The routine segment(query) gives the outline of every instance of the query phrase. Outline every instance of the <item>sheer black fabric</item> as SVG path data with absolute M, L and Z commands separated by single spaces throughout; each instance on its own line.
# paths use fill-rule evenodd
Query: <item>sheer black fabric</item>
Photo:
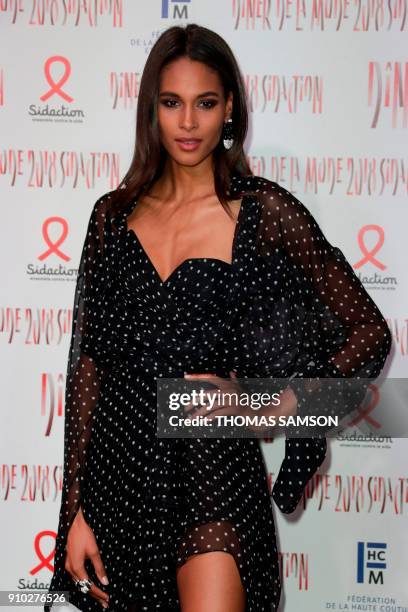
M 84 340 L 99 332 L 96 320 L 92 316 L 92 311 L 103 307 L 104 287 L 107 271 L 104 267 L 105 235 L 104 233 L 105 207 L 98 205 L 92 212 L 88 227 L 78 272 L 73 311 L 73 327 L 69 355 L 66 386 L 64 459 L 65 473 L 63 512 L 69 527 L 80 505 L 81 493 L 80 481 L 84 466 L 86 454 L 92 429 L 92 421 L 100 392 L 101 384 L 105 370 L 99 360 L 94 360 L 89 342 L 84 348 Z
M 106 291 L 108 275 L 110 267 L 105 254 L 108 242 L 105 230 L 106 214 L 106 203 L 99 199 L 91 212 L 79 265 L 73 307 L 73 318 L 66 376 L 63 471 L 63 485 L 54 561 L 55 567 L 61 571 L 64 566 L 66 537 L 81 504 L 81 481 L 83 477 L 87 450 L 91 436 L 94 413 L 100 396 L 102 382 L 109 368 L 107 361 L 93 358 L 92 338 L 98 335 L 98 317 L 93 318 L 96 311 L 105 312 L 103 301 Z
M 344 416 L 353 412 L 359 405 L 366 391 L 367 381 L 378 377 L 390 352 L 392 337 L 383 315 L 360 281 L 340 249 L 329 243 L 312 214 L 296 197 L 280 185 L 259 177 L 247 177 L 234 180 L 231 191 L 235 198 L 240 194 L 253 195 L 260 206 L 252 262 L 254 266 L 251 283 L 242 283 L 241 307 L 237 311 L 234 339 L 240 329 L 243 346 L 251 347 L 244 360 L 243 371 L 253 377 L 287 377 L 295 375 L 290 384 L 298 399 L 297 414 L 329 414 L 335 401 L 337 414 Z M 325 438 L 302 438 L 286 436 L 285 457 L 273 488 L 273 499 L 284 513 L 295 511 L 307 483 L 326 456 L 327 443 Z M 348 378 L 364 379 L 348 393 L 346 385 L 340 384 L 329 393 L 328 386 L 318 387 L 311 393 L 306 393 L 304 383 L 297 384 L 296 378 Z
M 279 563 L 265 468 L 258 440 L 165 440 L 155 437 L 156 379 L 161 376 L 182 377 L 184 372 L 235 372 L 243 378 L 276 376 L 377 377 L 390 350 L 391 335 L 381 313 L 340 251 L 327 241 L 314 218 L 304 205 L 280 185 L 259 177 L 232 177 L 231 199 L 243 197 L 232 247 L 232 264 L 209 258 L 196 258 L 183 262 L 162 282 L 135 234 L 127 228 L 126 219 L 137 203 L 133 200 L 122 213 L 113 215 L 110 194 L 102 195 L 92 210 L 82 253 L 74 302 L 74 315 L 66 385 L 64 459 L 64 478 L 51 589 L 71 590 L 73 603 L 81 610 L 99 610 L 101 604 L 77 591 L 64 567 L 66 536 L 80 505 L 95 534 L 109 577 L 110 610 L 179 610 L 175 572 L 191 555 L 217 550 L 233 554 L 247 594 L 247 612 L 276 610 L 280 595 Z M 282 512 L 293 512 L 309 479 L 325 459 L 326 439 L 285 439 L 285 455 L 271 494 Z M 294 385 L 302 411 L 302 391 Z M 89 563 L 86 570 L 95 579 Z
M 377 377 L 382 369 L 391 344 L 391 334 L 382 314 L 356 275 L 340 249 L 330 244 L 310 212 L 296 197 L 278 184 L 257 177 L 249 179 L 237 179 L 232 194 L 253 193 L 260 204 L 259 221 L 257 229 L 255 267 L 251 286 L 243 288 L 244 293 L 256 294 L 258 298 L 257 309 L 247 309 L 247 319 L 255 324 L 245 326 L 250 342 L 258 349 L 263 346 L 256 364 L 258 375 L 262 369 L 270 375 L 287 375 L 299 368 L 306 372 L 327 377 Z M 254 310 L 263 324 L 256 325 Z M 313 364 L 306 369 L 312 357 Z M 263 293 L 258 289 L 264 287 Z

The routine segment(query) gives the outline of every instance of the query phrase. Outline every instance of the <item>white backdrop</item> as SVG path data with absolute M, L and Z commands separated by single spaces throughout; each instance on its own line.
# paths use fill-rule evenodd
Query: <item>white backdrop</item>
M 272 2 L 268 0 L 100 0 L 90 1 L 0 0 L 0 179 L 2 215 L 0 249 L 2 266 L 0 329 L 2 378 L 1 533 L 1 590 L 46 587 L 50 581 L 62 477 L 64 389 L 76 269 L 91 209 L 98 196 L 116 187 L 131 161 L 139 83 L 147 53 L 160 32 L 176 23 L 196 22 L 217 31 L 227 40 L 238 58 L 247 86 L 251 125 L 246 148 L 254 172 L 276 181 L 296 195 L 312 211 L 330 242 L 341 248 L 388 321 L 393 334 L 393 351 L 386 364 L 387 377 L 406 377 L 408 353 L 406 247 L 408 176 L 406 149 L 408 126 L 408 48 L 406 2 Z M 281 607 L 286 612 L 332 610 L 371 610 L 397 612 L 408 609 L 406 570 L 408 566 L 408 493 L 406 439 L 382 438 L 380 430 L 376 441 L 331 440 L 328 456 L 294 515 L 284 516 L 274 504 L 279 540 L 283 584 Z M 283 456 L 283 438 L 263 443 L 272 485 Z

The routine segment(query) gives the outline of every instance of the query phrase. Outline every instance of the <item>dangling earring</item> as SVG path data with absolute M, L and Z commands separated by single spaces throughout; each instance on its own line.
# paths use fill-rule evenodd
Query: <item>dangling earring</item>
M 225 148 L 225 149 L 229 150 L 232 146 L 234 141 L 233 140 L 233 136 L 232 119 L 230 118 L 224 123 L 223 130 L 223 144 Z

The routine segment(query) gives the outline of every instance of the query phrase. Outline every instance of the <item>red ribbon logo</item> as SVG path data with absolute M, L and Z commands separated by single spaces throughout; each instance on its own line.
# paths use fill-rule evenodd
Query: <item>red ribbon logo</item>
M 54 566 L 49 562 L 54 558 L 55 554 L 55 546 L 51 553 L 46 557 L 45 557 L 40 549 L 40 542 L 43 537 L 52 536 L 55 540 L 57 535 L 54 531 L 43 531 L 38 533 L 35 539 L 34 546 L 37 557 L 41 560 L 39 564 L 30 570 L 29 574 L 34 575 L 44 567 L 48 569 L 52 572 L 54 572 Z
M 62 56 L 53 56 L 48 58 L 44 65 L 45 76 L 51 88 L 44 94 L 39 98 L 43 101 L 45 101 L 53 95 L 56 94 L 60 96 L 68 102 L 73 102 L 73 98 L 64 92 L 61 88 L 69 78 L 71 73 L 71 67 L 70 63 L 68 59 Z M 50 68 L 53 63 L 61 63 L 64 65 L 65 71 L 61 78 L 57 83 L 52 77 Z
M 359 414 L 351 421 L 350 420 L 349 426 L 357 425 L 360 421 L 364 420 L 368 422 L 373 428 L 380 429 L 381 425 L 378 421 L 369 415 L 379 403 L 379 391 L 378 386 L 369 383 L 368 388 L 372 391 L 372 396 L 371 401 L 367 405 L 365 409 L 360 405 L 357 410 Z
M 374 256 L 381 248 L 384 243 L 384 231 L 382 227 L 378 225 L 372 224 L 361 227 L 358 236 L 358 240 L 359 246 L 361 250 L 365 256 L 354 265 L 354 269 L 357 269 L 364 265 L 366 262 L 370 261 L 381 270 L 385 270 L 386 266 L 376 258 Z M 366 232 L 371 230 L 376 231 L 378 235 L 378 240 L 376 245 L 369 252 L 366 248 L 364 241 L 364 236 Z
M 42 231 L 43 237 L 49 248 L 49 249 L 37 257 L 41 261 L 53 253 L 57 255 L 65 261 L 70 261 L 71 258 L 65 254 L 58 248 L 65 240 L 68 233 L 68 225 L 66 220 L 61 217 L 56 216 L 54 217 L 49 217 L 44 223 L 42 227 Z M 55 222 L 62 224 L 62 234 L 58 240 L 53 243 L 50 238 L 48 234 L 48 228 L 49 224 Z

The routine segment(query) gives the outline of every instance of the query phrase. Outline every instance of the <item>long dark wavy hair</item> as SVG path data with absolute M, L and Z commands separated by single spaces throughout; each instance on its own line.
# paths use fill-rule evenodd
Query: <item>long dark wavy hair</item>
M 188 24 L 184 27 L 174 26 L 164 31 L 151 49 L 144 68 L 140 84 L 136 120 L 136 137 L 133 157 L 129 168 L 116 190 L 111 194 L 114 211 L 119 213 L 131 201 L 147 193 L 163 172 L 167 153 L 160 141 L 157 112 L 160 76 L 162 68 L 179 57 L 185 57 L 202 62 L 217 72 L 221 80 L 225 99 L 231 91 L 233 95 L 232 123 L 233 129 L 233 144 L 230 150 L 225 149 L 221 138 L 213 151 L 213 165 L 215 189 L 220 202 L 228 212 L 227 206 L 231 174 L 242 176 L 252 175 L 244 153 L 243 146 L 248 127 L 248 114 L 244 82 L 236 60 L 230 48 L 223 38 L 213 31 L 196 24 Z

